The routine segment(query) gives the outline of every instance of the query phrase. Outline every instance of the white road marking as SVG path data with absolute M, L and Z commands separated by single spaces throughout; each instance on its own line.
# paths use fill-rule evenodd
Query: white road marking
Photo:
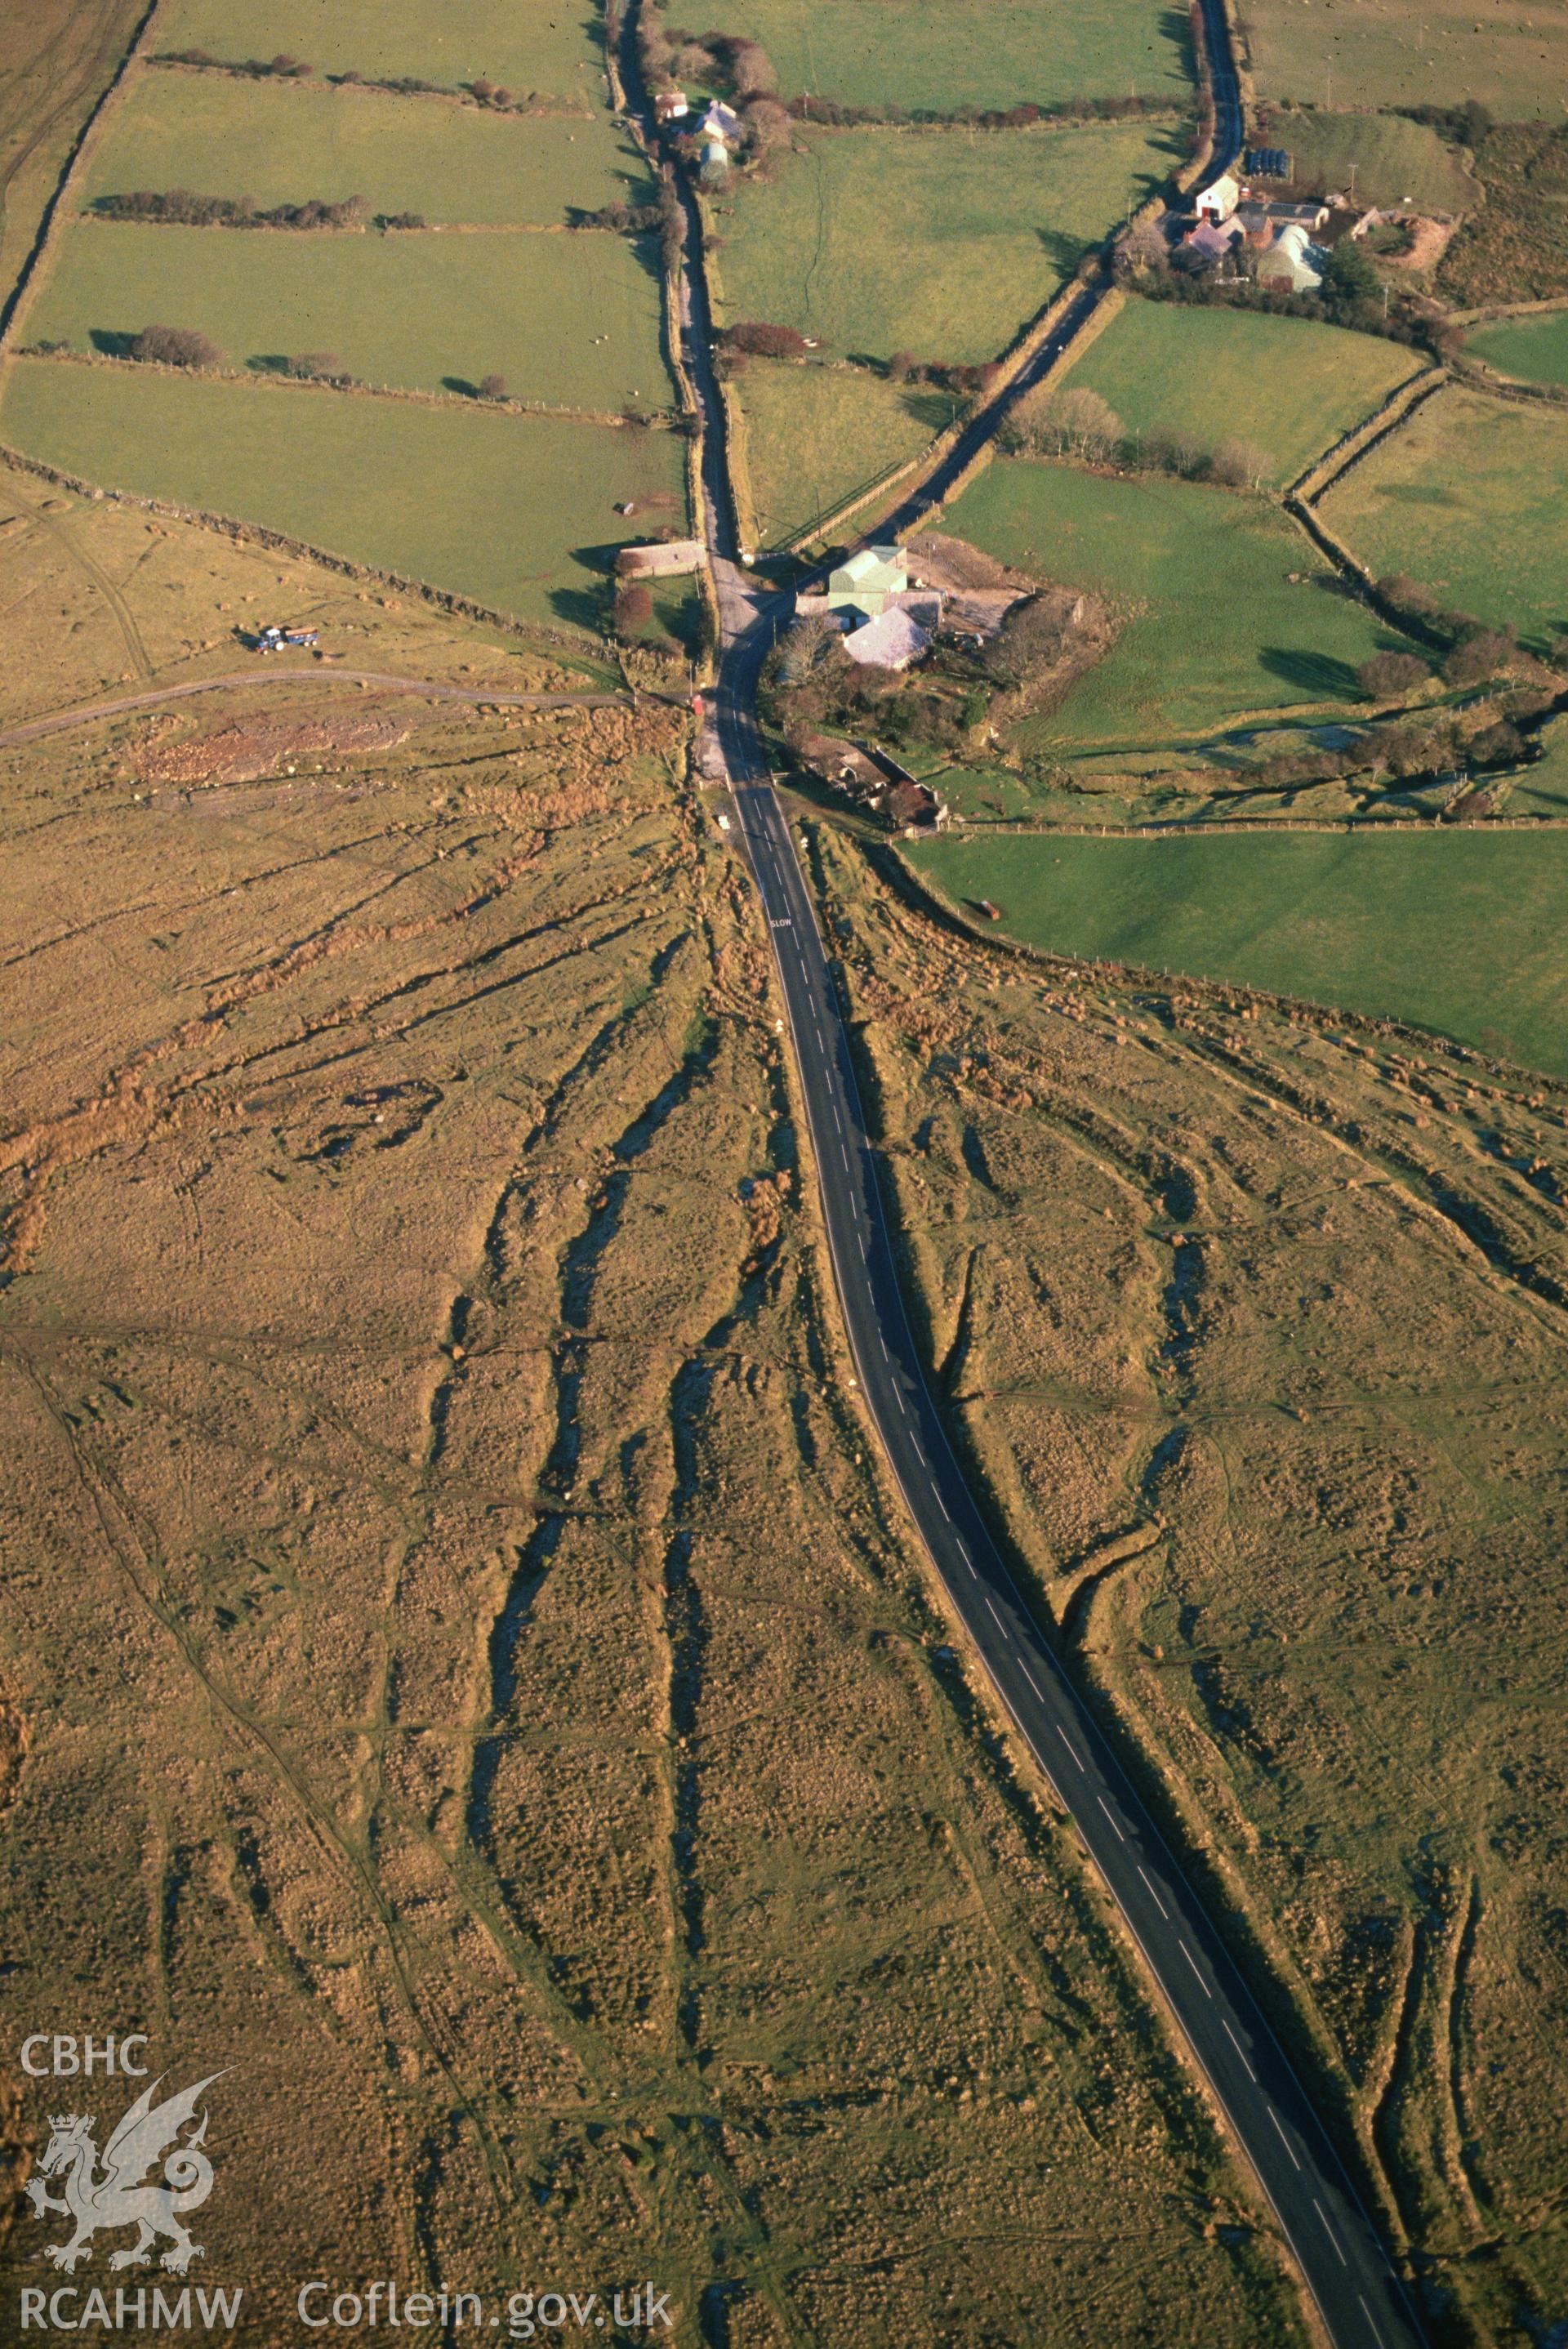
M 1085 1765 L 1065 1732 L 1058 1726 L 1058 1734 L 1078 1768 L 1082 1772 Z
M 1270 2104 L 1266 2108 L 1272 2122 L 1295 2168 L 1299 2172 L 1302 2166 L 1273 2107 Z
M 990 1595 L 985 1594 L 985 1603 L 994 1619 L 1001 1629 L 1006 1632 L 1006 1628 L 991 1599 Z
M 1348 2264 L 1337 2237 L 1320 2203 L 1314 2197 L 1314 2207 L 1325 2230 L 1339 2258 L 1342 2267 Z
M 941 1510 L 945 1521 L 951 1525 L 953 1521 L 939 1489 L 935 1493 L 938 1506 Z
M 1371 2330 L 1378 2349 L 1384 2349 L 1383 2339 L 1370 2310 L 1364 2297 L 1358 2294 L 1358 2302 Z
M 1043 1702 L 1043 1693 L 1026 1662 L 1021 1662 L 1021 1667 L 1030 1685 L 1037 1698 Z
M 1162 1917 L 1168 1919 L 1168 1912 L 1155 1887 L 1140 1865 L 1138 1871 L 1148 1890 L 1160 1910 Z
M 1249 2078 L 1256 2085 L 1257 2076 L 1241 2044 L 1236 2038 L 1227 2019 L 1223 2025 L 1226 2033 L 1247 2071 Z
M 1212 1998 L 1212 1992 L 1198 1967 L 1184 1940 L 1178 1936 L 1179 1945 L 1191 1970 L 1208 1997 Z
M 1118 1836 L 1119 1841 L 1126 1841 L 1125 1836 L 1114 1816 L 1102 1797 L 1097 1797 L 1099 1806 Z

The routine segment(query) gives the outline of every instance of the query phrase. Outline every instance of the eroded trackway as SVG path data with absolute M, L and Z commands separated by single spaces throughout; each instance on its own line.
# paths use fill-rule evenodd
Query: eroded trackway
M 304 668 L 260 667 L 173 685 L 51 714 L 0 732 L 0 748 L 17 746 L 74 727 L 224 688 L 308 683 L 329 685 L 334 681 L 467 704 L 549 709 L 577 708 L 633 707 L 632 696 L 623 693 L 571 692 L 556 694 L 517 694 L 502 690 L 462 688 L 443 681 L 349 669 L 335 665 Z

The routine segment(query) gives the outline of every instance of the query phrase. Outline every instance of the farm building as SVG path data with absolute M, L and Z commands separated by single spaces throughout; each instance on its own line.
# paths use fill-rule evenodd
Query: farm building
M 1228 221 L 1235 212 L 1243 194 L 1243 189 L 1230 174 L 1226 172 L 1202 191 L 1195 200 L 1195 208 L 1200 217 L 1217 222 Z
M 621 547 L 615 558 L 615 570 L 620 577 L 637 579 L 688 574 L 701 569 L 706 559 L 706 549 L 700 541 L 672 541 Z
M 1256 271 L 1260 282 L 1284 283 L 1293 293 L 1315 292 L 1320 285 L 1322 266 L 1327 256 L 1322 248 L 1313 243 L 1306 227 L 1300 223 L 1288 223 L 1281 228 L 1257 259 Z
M 854 630 L 844 640 L 843 649 L 848 657 L 861 666 L 902 671 L 929 650 L 934 636 L 909 610 L 894 605 Z
M 895 544 L 865 546 L 830 572 L 826 590 L 830 607 L 854 611 L 869 621 L 882 616 L 894 597 L 903 595 L 909 585 L 906 551 Z
M 677 89 L 656 92 L 654 101 L 655 120 L 661 128 L 682 120 L 689 117 L 690 108 L 685 93 Z

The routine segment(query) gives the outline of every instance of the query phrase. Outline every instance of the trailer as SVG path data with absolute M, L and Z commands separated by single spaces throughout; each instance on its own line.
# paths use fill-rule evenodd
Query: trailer
M 319 631 L 315 629 L 288 629 L 277 625 L 269 625 L 259 631 L 255 649 L 263 656 L 290 645 L 314 648 L 319 642 Z

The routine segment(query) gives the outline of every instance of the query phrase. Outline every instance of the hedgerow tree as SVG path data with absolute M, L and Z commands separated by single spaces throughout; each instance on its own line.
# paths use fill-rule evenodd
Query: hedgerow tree
M 139 361 L 194 369 L 212 368 L 222 365 L 223 354 L 209 338 L 198 331 L 150 323 L 129 344 L 129 357 Z

